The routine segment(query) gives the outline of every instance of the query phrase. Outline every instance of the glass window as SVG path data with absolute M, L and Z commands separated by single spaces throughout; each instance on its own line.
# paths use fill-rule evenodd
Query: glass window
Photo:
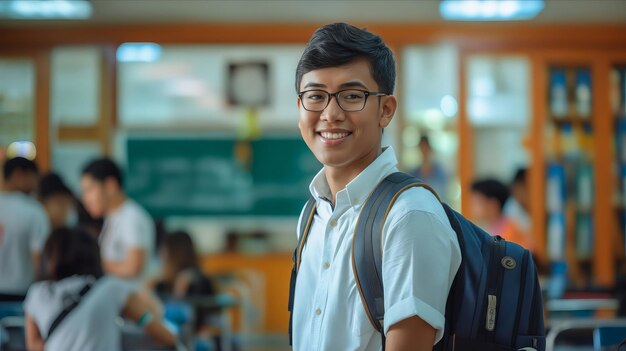
M 510 56 L 497 57 L 476 55 L 469 57 L 467 62 L 468 96 L 468 116 L 473 128 L 474 136 L 474 178 L 494 177 L 508 184 L 512 178 L 517 168 L 528 166 L 529 156 L 523 145 L 523 139 L 526 135 L 531 120 L 529 111 L 530 105 L 529 89 L 530 81 L 530 64 L 524 57 Z
M 51 56 L 51 120 L 53 125 L 74 126 L 93 126 L 98 123 L 99 117 L 102 53 L 98 47 L 58 47 L 53 50 Z
M 30 158 L 35 158 L 35 151 L 33 146 L 35 130 L 34 111 L 35 68 L 33 60 L 17 58 L 0 58 L 0 105 L 0 163 L 6 157 L 24 156 Z
M 171 127 L 227 125 L 236 127 L 247 123 L 253 123 L 296 127 L 297 110 L 294 83 L 295 69 L 303 48 L 299 46 L 183 46 L 174 45 L 160 46 L 154 44 L 126 43 L 118 48 L 118 80 L 119 122 L 124 127 Z M 257 118 L 251 122 L 249 115 Z
M 445 201 L 458 209 L 460 202 L 460 188 L 458 180 L 457 163 L 458 137 L 457 125 L 458 105 L 457 101 L 458 91 L 458 52 L 454 46 L 441 44 L 443 45 L 416 46 L 404 49 L 401 82 L 403 87 L 401 96 L 406 124 L 401 133 L 402 155 L 401 163 L 406 170 L 419 176 L 428 183 L 430 178 L 439 194 Z M 431 155 L 432 162 L 426 161 L 420 141 L 423 136 L 427 137 Z M 428 178 L 426 174 L 427 164 L 433 164 L 439 169 L 429 173 L 438 174 Z M 424 169 L 423 173 L 417 169 Z

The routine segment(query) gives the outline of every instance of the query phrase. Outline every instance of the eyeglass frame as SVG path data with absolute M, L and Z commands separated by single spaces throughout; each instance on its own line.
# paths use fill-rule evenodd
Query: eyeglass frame
M 306 111 L 311 112 L 323 112 L 327 108 L 331 101 L 333 96 L 337 102 L 337 105 L 345 112 L 357 112 L 362 111 L 365 107 L 367 103 L 369 96 L 375 96 L 379 97 L 384 96 L 391 96 L 391 93 L 381 92 L 373 92 L 365 90 L 359 89 L 355 89 L 352 88 L 340 90 L 334 93 L 331 93 L 321 89 L 311 89 L 299 92 L 297 96 L 303 101 L 302 97 L 305 93 L 313 91 L 317 91 L 326 93 L 329 97 L 326 105 L 320 110 L 310 110 L 305 107 L 305 103 L 302 101 L 302 106 Z M 365 99 L 362 107 L 358 110 L 347 110 L 342 107 L 337 96 L 341 93 L 346 91 L 357 91 L 361 92 L 365 94 Z

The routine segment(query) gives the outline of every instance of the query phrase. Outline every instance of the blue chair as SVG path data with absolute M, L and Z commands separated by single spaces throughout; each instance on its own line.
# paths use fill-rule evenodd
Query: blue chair
M 5 317 L 19 316 L 23 316 L 24 315 L 23 306 L 22 302 L 6 302 L 2 301 L 4 302 L 0 302 L 0 319 L 3 319 Z
M 593 337 L 594 351 L 599 351 L 611 348 L 611 349 L 616 347 L 626 339 L 626 324 L 621 326 L 604 326 L 598 327 L 593 330 Z
M 0 320 L 0 351 L 26 351 L 24 317 L 5 317 Z

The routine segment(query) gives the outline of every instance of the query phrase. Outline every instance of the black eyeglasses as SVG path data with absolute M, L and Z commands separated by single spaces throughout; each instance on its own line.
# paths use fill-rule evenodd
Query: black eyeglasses
M 363 90 L 353 89 L 348 89 L 332 93 L 322 90 L 309 90 L 301 92 L 298 95 L 300 98 L 304 109 L 311 112 L 321 112 L 328 106 L 332 98 L 335 97 L 340 108 L 347 112 L 354 112 L 363 110 L 366 104 L 367 98 L 370 96 L 387 96 L 392 94 L 381 92 L 371 92 Z

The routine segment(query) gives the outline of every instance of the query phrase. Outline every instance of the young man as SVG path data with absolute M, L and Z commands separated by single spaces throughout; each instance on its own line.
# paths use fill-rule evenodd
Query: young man
M 146 278 L 150 257 L 153 252 L 155 243 L 155 229 L 153 221 L 147 212 L 131 199 L 127 198 L 122 188 L 122 172 L 114 162 L 106 157 L 94 161 L 88 164 L 83 171 L 81 182 L 83 204 L 91 216 L 95 218 L 105 217 L 103 228 L 99 238 L 104 271 L 109 274 L 122 278 L 135 279 Z
M 397 171 L 397 161 L 392 147 L 381 148 L 382 129 L 389 125 L 398 104 L 393 94 L 395 80 L 395 62 L 392 53 L 379 36 L 347 24 L 337 23 L 319 28 L 311 38 L 297 66 L 296 87 L 298 93 L 299 127 L 304 141 L 324 167 L 311 182 L 310 191 L 316 201 L 317 207 L 297 277 L 293 313 L 293 350 L 380 350 L 383 339 L 370 323 L 358 292 L 352 268 L 351 253 L 352 237 L 361 208 L 378 183 L 386 176 Z M 430 350 L 443 334 L 445 306 L 449 290 L 461 260 L 458 242 L 442 207 L 433 194 L 422 188 L 411 188 L 400 195 L 389 213 L 382 235 L 386 351 Z
M 39 264 L 40 254 L 50 230 L 50 225 L 45 210 L 33 197 L 29 196 L 37 187 L 38 168 L 34 162 L 21 157 L 17 157 L 5 161 L 3 168 L 3 189 L 0 193 L 0 300 L 22 300 L 29 286 L 33 282 Z

